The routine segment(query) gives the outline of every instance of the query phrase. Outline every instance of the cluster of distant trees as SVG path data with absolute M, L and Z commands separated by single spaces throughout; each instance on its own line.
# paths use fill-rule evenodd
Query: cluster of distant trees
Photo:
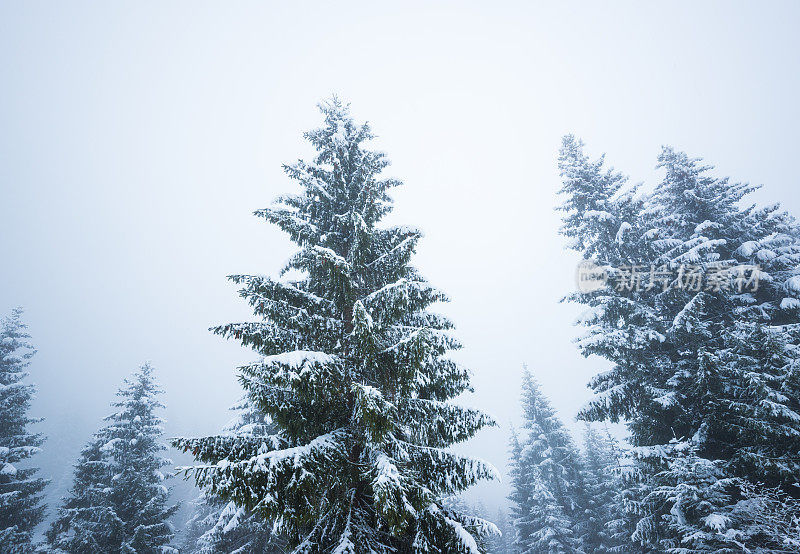
M 588 433 L 584 455 L 579 455 L 534 383 L 527 378 L 523 396 L 526 420 L 525 433 L 513 443 L 516 544 L 519 552 L 800 552 L 800 225 L 777 205 L 758 207 L 745 202 L 753 187 L 712 176 L 710 166 L 665 147 L 657 162 L 666 175 L 652 191 L 645 194 L 619 173 L 604 167 L 604 159 L 589 160 L 580 142 L 570 136 L 564 138 L 559 160 L 565 200 L 563 233 L 572 240 L 570 245 L 618 285 L 591 287 L 568 298 L 589 308 L 581 320 L 588 332 L 577 342 L 582 354 L 607 359 L 612 368 L 595 376 L 590 384 L 596 395 L 578 415 L 583 421 L 625 421 L 630 436 L 621 449 Z M 698 284 L 697 275 L 707 275 L 706 286 Z M 640 275 L 633 283 L 631 268 L 638 268 Z
M 59 552 L 158 552 L 172 540 L 173 532 L 167 521 L 177 506 L 167 507 L 168 490 L 163 485 L 164 476 L 159 470 L 169 462 L 158 454 L 167 447 L 157 441 L 161 434 L 161 421 L 154 411 L 161 406 L 156 397 L 161 392 L 152 377 L 152 369 L 145 364 L 119 392 L 119 400 L 112 405 L 118 410 L 106 419 L 107 425 L 97 432 L 83 450 L 75 467 L 74 484 L 47 533 L 46 544 L 38 545 L 37 550 Z M 43 521 L 45 508 L 41 494 L 48 481 L 35 476 L 37 469 L 25 463 L 38 450 L 44 438 L 28 431 L 28 425 L 39 421 L 28 416 L 34 385 L 25 383 L 26 369 L 34 352 L 26 326 L 21 319 L 22 310 L 16 309 L 2 323 L 0 330 L 0 551 L 12 553 L 33 551 L 32 534 L 35 527 Z
M 389 192 L 401 182 L 379 176 L 389 162 L 382 153 L 365 149 L 371 129 L 352 120 L 348 108 L 335 98 L 321 105 L 325 125 L 306 134 L 317 157 L 284 167 L 301 192 L 280 197 L 274 206 L 255 213 L 284 230 L 299 247 L 279 279 L 247 275 L 231 275 L 258 321 L 221 325 L 212 331 L 254 350 L 259 358 L 237 371 L 245 394 L 233 425 L 214 436 L 175 439 L 172 444 L 198 461 L 184 470 L 202 490 L 193 516 L 178 539 L 168 520 L 176 512 L 164 483 L 159 388 L 148 365 L 142 366 L 120 389 L 114 412 L 86 444 L 75 466 L 74 481 L 41 545 L 32 545 L 32 530 L 44 517 L 41 492 L 47 484 L 26 464 L 43 440 L 28 430 L 32 386 L 23 382 L 33 350 L 19 310 L 12 313 L 0 331 L 0 552 L 183 552 L 408 553 L 798 552 L 800 537 L 800 226 L 777 206 L 761 208 L 742 202 L 753 188 L 714 177 L 699 161 L 665 147 L 658 161 L 666 176 L 651 193 L 629 186 L 625 177 L 586 157 L 578 140 L 565 136 L 559 159 L 565 201 L 563 235 L 612 284 L 583 288 L 568 299 L 587 306 L 580 352 L 606 359 L 612 366 L 591 380 L 594 397 L 577 416 L 588 422 L 625 422 L 629 437 L 619 442 L 600 426 L 586 426 L 583 449 L 577 447 L 530 372 L 523 373 L 523 424 L 511 441 L 512 512 L 496 519 L 457 496 L 475 482 L 499 477 L 492 465 L 448 449 L 495 422 L 483 412 L 449 402 L 470 387 L 469 373 L 448 355 L 461 346 L 451 333 L 454 324 L 428 307 L 448 299 L 410 263 L 421 234 L 416 228 L 378 225 L 393 206 Z M 714 272 L 713 286 L 697 287 L 688 276 Z
M 585 428 L 583 452 L 577 448 L 569 432 L 561 422 L 533 376 L 525 369 L 523 377 L 522 396 L 524 424 L 521 430 L 512 432 L 511 447 L 512 513 L 514 533 L 509 552 L 619 552 L 628 543 L 630 534 L 620 510 L 622 482 L 616 470 L 620 461 L 616 442 L 608 432 L 601 433 L 588 424 Z
M 222 501 L 209 492 L 202 493 L 196 503 L 194 515 L 178 538 L 169 520 L 179 507 L 171 503 L 162 468 L 173 463 L 161 455 L 168 447 L 161 441 L 163 420 L 156 414 L 163 406 L 157 398 L 163 393 L 154 378 L 152 366 L 145 364 L 126 380 L 112 405 L 116 410 L 83 448 L 74 468 L 73 486 L 59 507 L 42 544 L 33 544 L 33 529 L 43 521 L 45 509 L 42 492 L 49 481 L 35 477 L 36 468 L 24 463 L 39 450 L 44 438 L 27 430 L 28 425 L 40 421 L 27 416 L 35 386 L 22 382 L 34 351 L 19 308 L 1 322 L 0 332 L 0 553 L 46 552 L 85 553 L 155 553 L 174 552 L 201 553 L 250 553 L 279 552 L 283 543 L 268 524 L 232 503 Z M 269 427 L 262 416 L 245 403 L 235 407 L 238 416 L 232 425 L 230 432 L 264 434 Z

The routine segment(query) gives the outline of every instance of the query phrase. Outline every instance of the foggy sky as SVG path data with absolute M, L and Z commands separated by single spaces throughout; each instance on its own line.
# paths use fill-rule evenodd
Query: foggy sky
M 333 93 L 350 102 L 356 119 L 368 119 L 393 164 L 387 173 L 407 183 L 395 192 L 396 208 L 388 223 L 414 224 L 425 232 L 415 262 L 425 275 L 453 299 L 442 311 L 453 318 L 465 348 L 455 357 L 473 370 L 476 394 L 461 401 L 486 409 L 498 419 L 501 428 L 483 432 L 464 448 L 505 469 L 508 424 L 519 420 L 519 368 L 527 361 L 563 418 L 577 431 L 574 414 L 589 396 L 585 382 L 605 363 L 581 358 L 571 340 L 581 332 L 572 326 L 580 308 L 558 303 L 573 287 L 576 256 L 565 251 L 559 234 L 557 152 L 562 134 L 572 132 L 584 139 L 592 156 L 607 152 L 607 161 L 637 181 L 656 182 L 655 159 L 664 143 L 716 164 L 720 175 L 766 185 L 755 196 L 761 202 L 780 201 L 798 216 L 797 131 L 800 126 L 800 16 L 798 3 L 515 3 L 331 3 L 153 3 L 0 2 L 0 314 L 22 305 L 38 352 L 30 371 L 40 390 L 32 414 L 47 418 L 38 428 L 50 437 L 35 460 L 62 490 L 69 485 L 72 463 L 81 445 L 98 426 L 123 378 L 144 361 L 152 362 L 165 389 L 167 435 L 215 433 L 230 418 L 227 409 L 240 395 L 233 368 L 256 358 L 254 353 L 209 334 L 208 326 L 252 317 L 224 276 L 236 273 L 275 274 L 294 249 L 284 234 L 250 214 L 296 186 L 281 172 L 281 165 L 312 153 L 300 133 L 321 124 L 315 104 Z M 505 485 L 482 485 L 474 495 L 495 506 L 506 494 Z

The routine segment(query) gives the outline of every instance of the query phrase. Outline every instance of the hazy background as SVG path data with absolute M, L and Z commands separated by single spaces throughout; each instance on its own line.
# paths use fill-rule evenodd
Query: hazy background
M 295 186 L 282 175 L 281 164 L 311 154 L 300 134 L 321 122 L 314 104 L 334 92 L 352 103 L 354 116 L 370 121 L 393 162 L 389 173 L 404 180 L 391 221 L 415 225 L 427 232 L 415 262 L 431 280 L 453 297 L 444 311 L 454 318 L 465 348 L 457 357 L 474 370 L 475 395 L 462 401 L 484 408 L 498 418 L 500 429 L 484 431 L 465 448 L 505 469 L 508 425 L 517 420 L 520 367 L 527 361 L 564 419 L 577 431 L 574 414 L 589 396 L 584 383 L 602 364 L 580 358 L 572 342 L 577 307 L 558 303 L 572 288 L 576 256 L 565 252 L 559 235 L 557 155 L 561 135 L 572 131 L 634 180 L 655 181 L 654 161 L 663 143 L 704 157 L 734 179 L 766 184 L 756 197 L 763 202 L 778 200 L 800 215 L 797 168 L 800 121 L 800 3 L 573 3 L 370 3 L 1 2 L 0 20 L 0 314 L 22 304 L 38 351 L 30 372 L 40 391 L 31 414 L 47 418 L 39 428 L 50 438 L 35 461 L 51 479 L 51 505 L 70 485 L 73 459 L 105 414 L 122 379 L 144 361 L 152 361 L 164 386 L 168 435 L 214 433 L 230 418 L 226 410 L 240 395 L 233 368 L 256 355 L 208 333 L 208 326 L 251 317 L 224 276 L 234 273 L 275 273 L 293 250 L 287 237 L 250 213 Z M 504 501 L 506 484 L 479 486 L 472 495 L 493 507 Z

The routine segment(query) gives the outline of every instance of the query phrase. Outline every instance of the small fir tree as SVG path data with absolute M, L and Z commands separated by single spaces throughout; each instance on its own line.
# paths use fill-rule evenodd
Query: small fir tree
M 528 517 L 532 507 L 533 481 L 532 469 L 525 462 L 522 455 L 523 447 L 517 431 L 513 427 L 511 431 L 509 469 L 511 492 L 508 498 L 511 502 L 510 513 L 514 534 L 511 542 L 514 552 L 525 552 L 531 543 L 531 536 L 534 530 L 531 526 Z
M 165 406 L 156 398 L 163 393 L 154 379 L 152 368 L 145 363 L 116 395 L 121 399 L 111 405 L 119 410 L 106 418 L 107 426 L 97 432 L 82 453 L 75 470 L 75 480 L 70 494 L 65 500 L 47 534 L 48 543 L 53 550 L 72 553 L 111 552 L 146 554 L 169 552 L 173 531 L 168 519 L 177 511 L 178 505 L 168 506 L 169 492 L 160 469 L 172 462 L 160 455 L 167 448 L 161 441 L 163 421 L 155 412 Z
M 28 426 L 41 420 L 29 417 L 28 413 L 35 390 L 35 385 L 22 382 L 28 375 L 26 370 L 35 352 L 29 341 L 30 337 L 26 330 L 27 326 L 21 321 L 22 309 L 16 308 L 9 317 L 3 320 L 0 329 L 0 551 L 13 553 L 30 551 L 32 531 L 44 518 L 44 508 L 41 494 L 47 483 L 44 479 L 33 477 L 39 469 L 27 466 L 25 461 L 38 451 L 43 439 L 41 435 L 29 432 Z
M 512 436 L 512 501 L 516 504 L 514 508 L 516 533 L 516 547 L 523 552 L 536 552 L 571 553 L 580 551 L 580 529 L 586 502 L 580 455 L 571 438 L 530 372 L 525 368 L 523 372 L 522 395 L 524 437 Z
M 585 504 L 580 526 L 581 550 L 598 554 L 614 552 L 618 544 L 613 535 L 612 524 L 617 514 L 615 507 L 617 490 L 620 484 L 614 472 L 616 462 L 611 445 L 605 436 L 600 433 L 591 425 L 587 423 L 584 429 L 583 458 L 583 482 L 585 489 Z

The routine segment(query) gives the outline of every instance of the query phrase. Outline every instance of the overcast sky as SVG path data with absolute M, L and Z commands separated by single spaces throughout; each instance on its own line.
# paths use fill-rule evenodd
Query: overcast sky
M 571 340 L 580 332 L 571 325 L 580 309 L 558 302 L 574 285 L 575 255 L 566 253 L 558 233 L 556 152 L 562 135 L 571 131 L 584 139 L 592 156 L 606 152 L 608 161 L 637 181 L 655 182 L 655 158 L 664 143 L 715 163 L 720 175 L 766 185 L 756 195 L 759 202 L 779 201 L 799 215 L 797 133 L 800 128 L 800 4 L 794 2 L 546 3 L 376 3 L 2 2 L 0 15 L 0 313 L 22 304 L 39 352 L 30 371 L 40 390 L 32 413 L 48 420 L 40 428 L 51 437 L 36 460 L 62 489 L 69 482 L 73 458 L 103 417 L 121 380 L 145 360 L 153 363 L 166 390 L 168 435 L 214 433 L 229 419 L 226 409 L 240 396 L 234 368 L 255 355 L 206 331 L 214 324 L 247 319 L 250 313 L 224 277 L 233 273 L 276 273 L 293 250 L 287 237 L 250 213 L 295 186 L 282 173 L 280 165 L 311 153 L 300 134 L 321 122 L 314 104 L 335 92 L 350 103 L 355 117 L 369 120 L 380 138 L 374 143 L 394 160 L 389 173 L 404 180 L 391 221 L 419 226 L 426 234 L 415 262 L 453 300 L 443 311 L 454 318 L 464 347 L 457 358 L 474 370 L 475 396 L 462 400 L 495 414 L 502 427 L 482 433 L 466 448 L 505 469 L 508 424 L 517 420 L 520 368 L 527 361 L 564 419 L 577 431 L 574 414 L 589 396 L 585 382 L 603 363 L 580 358 Z M 481 486 L 475 494 L 496 505 L 505 494 L 504 485 Z

